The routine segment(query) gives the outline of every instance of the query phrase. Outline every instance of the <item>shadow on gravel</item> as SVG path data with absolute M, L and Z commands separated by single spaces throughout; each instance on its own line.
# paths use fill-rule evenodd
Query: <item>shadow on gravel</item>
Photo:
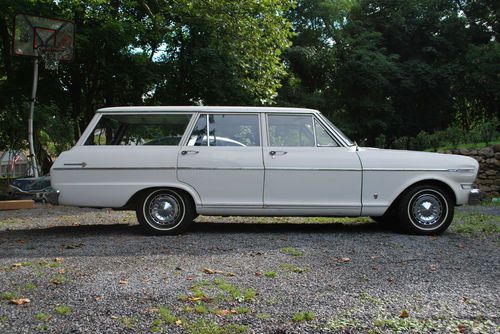
M 8 230 L 0 232 L 0 258 L 31 257 L 101 256 L 127 256 L 161 254 L 215 254 L 246 251 L 263 251 L 277 249 L 293 244 L 313 248 L 323 245 L 329 247 L 339 241 L 350 242 L 354 239 L 375 239 L 400 238 L 397 234 L 393 233 L 374 223 L 346 224 L 290 224 L 286 223 L 274 224 L 234 223 L 206 223 L 200 222 L 195 224 L 189 233 L 176 236 L 145 236 L 140 226 L 123 224 L 63 226 L 25 230 Z
M 271 224 L 263 223 L 213 223 L 197 222 L 191 227 L 190 231 L 183 235 L 189 235 L 197 233 L 208 233 L 213 234 L 222 233 L 221 235 L 228 233 L 294 233 L 298 232 L 307 233 L 331 233 L 336 232 L 359 233 L 371 233 L 385 231 L 389 230 L 377 224 L 373 223 L 346 224 L 334 223 L 330 224 L 326 223 L 310 223 L 304 224 L 282 223 Z M 101 224 L 96 225 L 58 226 L 45 228 L 23 229 L 17 229 L 0 231 L 0 238 L 11 239 L 15 237 L 27 236 L 34 237 L 38 236 L 67 237 L 109 236 L 128 235 L 144 235 L 142 228 L 138 225 L 118 224 Z M 161 236 L 168 239 L 170 236 Z

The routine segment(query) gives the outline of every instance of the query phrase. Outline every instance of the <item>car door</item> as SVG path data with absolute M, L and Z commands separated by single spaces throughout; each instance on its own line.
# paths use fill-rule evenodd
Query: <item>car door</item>
M 268 113 L 267 118 L 267 146 L 264 150 L 265 181 L 264 190 L 264 208 L 279 210 L 282 214 L 321 215 L 359 215 L 361 210 L 361 165 L 354 147 L 342 147 L 339 142 L 313 114 L 288 114 Z
M 260 123 L 260 115 L 256 113 L 209 113 L 200 115 L 184 147 L 180 149 L 178 157 L 178 179 L 190 185 L 198 192 L 204 208 L 244 207 L 263 208 L 263 185 L 264 173 L 262 153 Z

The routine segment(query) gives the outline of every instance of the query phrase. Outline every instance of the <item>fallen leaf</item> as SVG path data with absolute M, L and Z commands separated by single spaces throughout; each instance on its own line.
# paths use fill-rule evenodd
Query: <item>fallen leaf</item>
M 182 324 L 182 320 L 179 319 L 175 321 L 175 324 L 179 326 L 183 325 Z
M 112 314 L 111 319 L 118 319 L 118 317 L 113 315 Z
M 65 274 L 65 270 L 66 269 L 62 268 L 61 269 L 60 268 L 58 272 L 60 273 L 58 274 Z
M 26 242 L 22 239 L 19 239 L 15 241 L 18 243 L 23 244 Z
M 12 299 L 11 298 L 10 303 L 17 305 L 23 305 L 29 303 L 30 303 L 30 299 L 26 298 L 22 298 L 18 299 Z
M 190 275 L 186 277 L 186 280 L 193 280 L 193 276 Z
M 409 316 L 409 312 L 407 310 L 403 310 L 399 316 L 401 318 L 408 318 Z
M 389 277 L 387 280 L 392 283 L 393 282 L 395 281 L 395 278 L 393 277 Z
M 50 282 L 56 285 L 59 285 L 63 283 L 62 281 L 56 278 L 57 279 L 54 279 Z
M 341 257 L 343 258 L 339 258 L 337 262 L 342 263 L 347 263 L 351 261 L 352 260 L 348 257 Z
M 46 260 L 42 260 L 37 263 L 41 266 L 49 265 L 48 264 L 48 262 Z
M 211 300 L 206 296 L 196 297 L 192 296 L 194 297 L 190 297 L 186 300 L 195 302 L 197 301 L 201 301 L 208 302 Z
M 255 274 L 254 272 L 255 276 L 262 276 L 262 272 L 255 272 Z
M 233 309 L 234 310 L 229 310 L 226 309 L 222 310 L 217 310 L 215 313 L 220 316 L 226 316 L 232 314 L 236 314 L 237 312 L 237 311 Z
M 54 262 L 59 262 L 57 263 L 63 262 L 63 258 L 57 257 L 54 259 Z
M 120 280 L 119 283 L 120 285 L 124 285 L 128 284 L 128 281 L 126 280 Z
M 459 333 L 466 333 L 467 327 L 466 325 L 460 324 L 457 326 L 458 328 Z
M 226 272 L 218 270 L 216 270 L 208 268 L 204 268 L 203 271 L 206 274 L 219 274 L 231 277 L 235 276 L 235 274 L 231 272 Z
M 95 299 L 97 301 L 101 301 L 102 300 L 102 296 L 96 296 Z
M 18 268 L 22 266 L 22 263 L 13 263 L 11 266 L 11 268 Z

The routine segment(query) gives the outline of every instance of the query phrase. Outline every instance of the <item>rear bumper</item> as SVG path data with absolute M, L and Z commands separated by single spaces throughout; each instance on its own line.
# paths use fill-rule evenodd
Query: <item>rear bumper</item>
M 60 193 L 60 191 L 55 189 L 51 189 L 50 191 L 44 192 L 43 196 L 46 200 L 49 203 L 53 205 L 59 205 L 59 200 L 58 200 Z
M 478 189 L 471 189 L 469 195 L 468 204 L 471 205 L 475 205 L 479 204 L 482 197 L 482 192 Z

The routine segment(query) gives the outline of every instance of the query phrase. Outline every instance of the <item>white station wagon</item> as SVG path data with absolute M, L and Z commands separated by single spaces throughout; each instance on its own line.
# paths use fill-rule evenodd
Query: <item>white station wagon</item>
M 188 229 L 197 215 L 290 216 L 370 216 L 377 222 L 390 224 L 407 233 L 436 234 L 443 232 L 452 222 L 455 205 L 479 202 L 480 192 L 472 186 L 478 172 L 478 163 L 472 158 L 454 155 L 358 147 L 318 111 L 309 109 L 245 107 L 114 107 L 99 109 L 75 147 L 61 154 L 51 168 L 51 183 L 53 191 L 46 196 L 50 203 L 83 207 L 105 207 L 136 210 L 138 220 L 147 232 L 153 234 L 177 234 Z

